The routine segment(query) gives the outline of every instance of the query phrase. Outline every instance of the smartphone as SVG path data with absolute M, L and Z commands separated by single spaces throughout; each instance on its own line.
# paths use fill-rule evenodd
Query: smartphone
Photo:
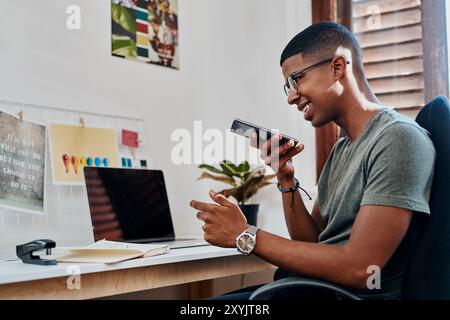
M 250 138 L 252 132 L 256 132 L 257 137 L 258 149 L 260 143 L 262 144 L 271 138 L 277 132 L 239 119 L 234 119 L 230 130 L 236 134 L 249 138 Z M 286 143 L 291 139 L 294 143 L 293 149 L 299 143 L 298 139 L 282 134 L 282 137 L 279 143 L 280 146 Z

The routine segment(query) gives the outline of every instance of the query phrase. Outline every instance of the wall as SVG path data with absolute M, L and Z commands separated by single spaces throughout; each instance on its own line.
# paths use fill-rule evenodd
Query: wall
M 170 152 L 175 143 L 170 140 L 172 131 L 178 128 L 192 129 L 194 120 L 202 120 L 204 129 L 210 128 L 227 129 L 235 116 L 273 128 L 278 128 L 287 134 L 300 138 L 307 148 L 295 162 L 302 185 L 313 188 L 315 180 L 315 159 L 314 132 L 294 107 L 287 106 L 282 88 L 283 79 L 279 67 L 279 55 L 290 38 L 310 23 L 310 1 L 228 0 L 179 0 L 180 50 L 180 71 L 133 62 L 110 56 L 110 0 L 17 0 L 0 2 L 0 38 L 2 45 L 0 64 L 0 99 L 61 107 L 81 111 L 92 110 L 96 112 L 143 118 L 147 125 L 151 154 L 155 166 L 164 170 L 177 234 L 201 234 L 201 224 L 195 218 L 195 212 L 187 206 L 191 199 L 208 200 L 207 189 L 222 186 L 195 180 L 200 172 L 195 165 L 174 165 L 171 161 Z M 254 200 L 261 203 L 260 223 L 266 230 L 286 235 L 278 191 L 272 185 L 261 192 Z M 81 6 L 82 30 L 70 31 L 66 28 L 66 9 L 71 3 Z
M 447 40 L 447 48 L 449 48 L 450 46 L 450 23 L 448 22 L 450 18 L 450 0 L 446 0 L 445 2 L 446 14 L 446 18 L 447 24 L 446 22 L 447 30 L 446 28 Z M 450 50 L 447 50 L 448 55 L 447 59 L 448 63 L 448 70 L 450 70 Z M 450 73 L 449 71 L 448 75 L 449 77 L 448 82 L 450 85 Z
M 49 144 L 47 142 L 46 151 L 46 162 L 47 166 L 45 174 L 45 193 L 44 214 L 30 214 L 11 209 L 0 207 L 0 261 L 3 257 L 2 251 L 12 251 L 17 243 L 24 243 L 34 239 L 48 238 L 53 240 L 60 246 L 83 246 L 91 244 L 94 240 L 87 196 L 86 187 L 81 185 L 59 185 L 53 184 L 52 170 L 50 168 L 51 161 Z M 131 128 L 140 134 L 142 141 L 139 149 L 142 154 L 146 154 L 149 146 L 146 125 L 143 120 L 120 116 L 108 116 L 92 113 L 73 111 L 20 103 L 14 103 L 0 100 L 0 110 L 4 110 L 9 113 L 15 115 L 22 111 L 25 119 L 32 119 L 38 123 L 45 124 L 49 121 L 55 123 L 68 123 L 77 124 L 81 115 L 86 124 L 93 127 L 126 128 Z M 127 154 L 131 157 L 129 149 L 125 147 L 119 146 L 119 154 Z

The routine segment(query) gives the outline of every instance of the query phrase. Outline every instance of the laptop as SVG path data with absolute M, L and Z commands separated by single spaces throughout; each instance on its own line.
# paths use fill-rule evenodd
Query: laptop
M 106 168 L 102 167 L 85 167 L 84 171 L 86 187 L 95 241 L 106 239 L 112 241 L 139 243 L 166 243 L 173 249 L 180 248 L 209 245 L 205 240 L 191 237 L 177 238 L 175 235 L 163 173 L 159 170 Z

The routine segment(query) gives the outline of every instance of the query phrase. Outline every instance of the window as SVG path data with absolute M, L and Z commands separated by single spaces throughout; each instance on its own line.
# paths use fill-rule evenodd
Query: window
M 363 51 L 365 71 L 370 85 L 382 104 L 395 107 L 399 111 L 413 117 L 425 103 L 424 82 L 424 75 L 421 2 L 420 0 L 394 1 L 385 1 L 381 0 L 367 1 L 352 0 L 352 10 L 351 29 L 360 43 Z
M 439 28 L 440 37 L 446 33 L 445 21 L 441 26 L 436 11 L 426 7 L 431 5 L 421 0 L 374 0 L 370 1 L 352 0 L 351 29 L 359 41 L 363 49 L 365 70 L 370 84 L 382 104 L 393 106 L 401 113 L 414 118 L 428 99 L 426 89 L 426 72 L 430 73 L 426 59 L 433 56 L 439 59 L 439 53 L 425 47 L 427 44 L 426 37 L 437 37 L 430 33 L 432 28 Z M 444 8 L 446 6 L 442 1 L 434 0 L 432 6 L 439 6 L 439 1 Z M 437 19 L 429 20 L 430 13 Z M 441 93 L 439 94 L 448 94 L 448 90 Z M 442 62 L 448 60 L 446 55 Z M 438 52 L 440 48 L 434 47 Z M 425 56 L 427 52 L 431 56 Z M 444 65 L 447 69 L 447 61 Z
M 371 86 L 381 103 L 393 107 L 398 111 L 410 117 L 414 118 L 426 102 L 438 95 L 448 96 L 449 89 L 446 15 L 446 0 L 312 0 L 313 6 L 313 21 L 333 20 L 344 24 L 354 33 L 363 50 L 365 71 Z M 337 141 L 339 131 L 334 125 L 317 130 L 317 178 L 320 175 L 323 165 L 331 150 L 331 146 Z

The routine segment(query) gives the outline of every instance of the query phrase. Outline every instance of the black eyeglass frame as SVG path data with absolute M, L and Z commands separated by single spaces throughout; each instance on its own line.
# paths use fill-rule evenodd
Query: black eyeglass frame
M 287 96 L 289 95 L 290 86 L 289 83 L 289 79 L 292 79 L 292 82 L 296 84 L 296 88 L 298 88 L 298 85 L 297 80 L 301 77 L 307 72 L 313 69 L 328 63 L 331 63 L 333 60 L 333 58 L 329 59 L 327 59 L 307 67 L 303 69 L 292 73 L 287 77 L 287 81 L 284 85 L 283 87 L 284 91 Z M 346 60 L 346 64 L 350 64 L 350 62 Z

